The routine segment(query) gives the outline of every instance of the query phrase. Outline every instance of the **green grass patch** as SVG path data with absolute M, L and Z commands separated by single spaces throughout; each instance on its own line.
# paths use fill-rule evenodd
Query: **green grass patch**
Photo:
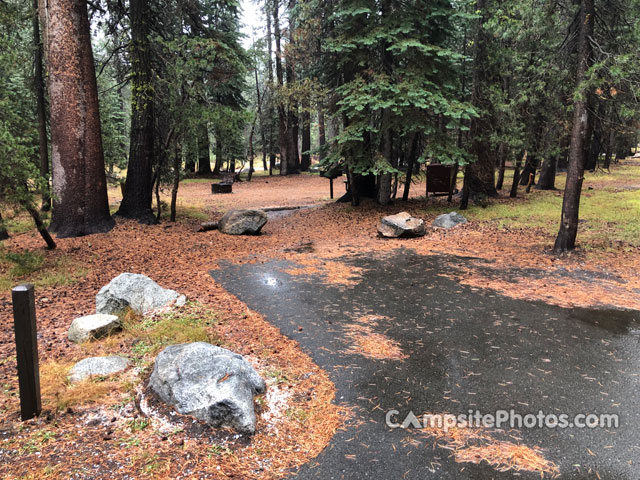
M 56 256 L 35 250 L 27 250 L 20 252 L 9 252 L 0 246 L 0 290 L 7 290 L 20 283 L 31 283 L 40 288 L 47 288 L 71 284 L 83 278 L 87 272 L 85 267 L 65 256 Z
M 640 246 L 640 191 L 612 191 L 608 189 L 583 191 L 580 209 L 579 243 L 585 248 L 606 248 L 620 242 L 634 246 Z M 562 203 L 562 192 L 552 192 L 534 191 L 518 202 L 493 204 L 486 208 L 471 206 L 464 214 L 469 220 L 491 222 L 500 228 L 516 228 L 521 229 L 540 228 L 550 235 L 556 235 L 559 226 Z M 454 208 L 437 208 L 437 210 L 449 211 Z
M 209 215 L 204 212 L 202 208 L 194 207 L 181 206 L 177 206 L 176 211 L 176 215 L 178 219 L 183 218 L 191 219 L 201 221 L 205 221 L 209 220 Z M 168 219 L 171 212 L 168 209 L 165 212 Z
M 145 363 L 146 359 L 154 356 L 163 348 L 169 345 L 202 341 L 220 344 L 221 340 L 212 333 L 212 328 L 218 322 L 215 313 L 197 302 L 188 302 L 185 306 L 156 316 L 148 317 L 137 315 L 130 311 L 126 312 L 122 317 L 124 333 L 135 339 L 131 351 L 140 363 Z
M 596 248 L 607 249 L 622 243 L 633 246 L 640 246 L 640 189 L 640 167 L 622 165 L 612 167 L 611 172 L 586 172 L 580 207 L 580 223 L 578 237 L 579 244 L 586 249 Z M 563 196 L 562 190 L 550 191 L 539 191 L 534 189 L 529 195 L 524 192 L 525 187 L 521 186 L 518 192 L 519 200 L 511 202 L 494 202 L 490 200 L 487 207 L 470 204 L 469 209 L 462 213 L 471 221 L 490 222 L 500 228 L 527 229 L 536 228 L 541 229 L 552 238 L 559 228 Z M 439 203 L 430 206 L 422 211 L 426 215 L 446 213 L 458 209 L 458 203 L 450 205 Z M 507 175 L 502 195 L 508 195 L 512 180 L 511 175 Z M 564 187 L 565 175 L 559 173 L 555 184 L 560 188 Z
M 2 214 L 4 225 L 10 235 L 19 235 L 31 231 L 35 231 L 35 226 L 32 218 L 23 210 L 11 208 L 6 205 L 0 205 L 0 210 Z M 45 224 L 48 225 L 50 217 L 50 212 L 40 212 L 40 216 Z M 39 202 L 39 198 L 35 200 Z

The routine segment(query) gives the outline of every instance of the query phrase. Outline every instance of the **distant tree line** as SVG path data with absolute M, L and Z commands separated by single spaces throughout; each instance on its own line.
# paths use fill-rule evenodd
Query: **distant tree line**
M 356 205 L 366 196 L 384 205 L 399 197 L 407 201 L 412 183 L 428 164 L 450 164 L 465 171 L 460 208 L 494 197 L 505 188 L 515 197 L 519 185 L 554 190 L 558 169 L 567 173 L 556 252 L 575 248 L 583 171 L 605 168 L 628 155 L 639 139 L 640 1 L 602 0 L 411 0 L 258 0 L 265 25 L 255 31 L 250 50 L 243 49 L 238 4 L 233 0 L 53 0 L 27 5 L 16 0 L 0 1 L 0 22 L 15 28 L 3 28 L 0 37 L 0 76 L 5 87 L 0 97 L 0 175 L 4 175 L 0 191 L 3 201 L 26 207 L 38 217 L 34 194 L 38 192 L 43 211 L 53 205 L 50 229 L 62 237 L 108 231 L 113 225 L 106 194 L 107 181 L 122 181 L 123 198 L 116 215 L 150 224 L 161 216 L 160 189 L 171 188 L 170 217 L 175 220 L 177 191 L 184 175 L 219 175 L 225 170 L 235 176 L 248 163 L 248 181 L 260 156 L 264 172 L 288 175 L 310 170 L 314 155 L 322 170 L 346 173 L 348 189 L 345 199 Z M 512 185 L 504 185 L 507 164 L 514 168 Z M 126 169 L 126 178 L 115 178 Z

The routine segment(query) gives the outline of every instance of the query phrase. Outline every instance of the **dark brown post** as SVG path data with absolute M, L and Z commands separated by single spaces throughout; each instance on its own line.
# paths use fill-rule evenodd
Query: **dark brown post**
M 333 180 L 333 178 L 330 178 L 330 199 L 333 199 L 334 197 Z
M 41 410 L 41 402 L 37 343 L 34 287 L 30 283 L 12 288 L 12 297 L 16 348 L 20 395 L 21 415 L 22 421 L 30 419 L 40 414 Z

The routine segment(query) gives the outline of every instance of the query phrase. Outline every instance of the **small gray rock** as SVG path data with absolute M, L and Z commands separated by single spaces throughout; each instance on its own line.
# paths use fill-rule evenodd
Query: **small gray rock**
M 160 287 L 155 281 L 141 274 L 123 273 L 116 277 L 107 285 L 100 290 L 96 297 L 96 313 L 116 314 L 121 312 L 128 307 L 137 313 L 142 314 L 174 304 L 179 307 L 186 303 L 186 297 L 173 290 Z
M 445 214 L 439 215 L 434 221 L 432 226 L 442 228 L 448 229 L 454 227 L 458 225 L 467 223 L 467 219 L 456 211 Z
M 174 406 L 179 413 L 193 416 L 214 426 L 229 426 L 235 428 L 238 432 L 251 434 L 255 432 L 256 417 L 254 411 L 253 396 L 262 393 L 266 390 L 265 382 L 247 361 L 242 356 L 223 348 L 202 342 L 169 346 L 158 354 L 149 383 L 150 388 L 165 402 Z
M 388 238 L 413 237 L 424 236 L 426 232 L 424 221 L 421 219 L 413 217 L 407 212 L 401 212 L 397 214 L 383 217 L 378 227 L 378 232 L 380 236 Z
M 129 359 L 119 356 L 107 356 L 105 357 L 92 357 L 86 358 L 75 364 L 70 372 L 69 379 L 72 382 L 77 382 L 96 375 L 104 376 L 113 374 L 125 370 L 129 365 Z
M 121 324 L 120 320 L 116 315 L 104 314 L 94 314 L 74 319 L 68 331 L 68 337 L 71 342 L 80 343 L 94 339 L 98 339 L 107 336 L 121 328 Z
M 258 234 L 263 227 L 267 222 L 267 215 L 263 210 L 249 209 L 230 210 L 218 221 L 218 228 L 220 232 L 231 235 L 253 235 Z

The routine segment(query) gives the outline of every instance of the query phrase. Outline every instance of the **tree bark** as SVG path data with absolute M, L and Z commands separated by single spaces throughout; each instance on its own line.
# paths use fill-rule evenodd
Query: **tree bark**
M 505 143 L 501 143 L 498 149 L 498 159 L 499 165 L 498 174 L 498 178 L 496 182 L 496 190 L 503 190 L 504 179 L 506 167 L 506 160 L 508 153 L 508 148 Z
M 302 151 L 300 169 L 302 171 L 308 171 L 311 165 L 311 152 L 310 154 L 311 146 L 311 121 L 309 109 L 309 105 L 305 103 L 304 108 L 302 115 Z
M 489 90 L 487 86 L 490 74 L 489 69 L 490 62 L 488 52 L 489 34 L 484 30 L 484 25 L 487 20 L 487 0 L 476 0 L 476 10 L 482 15 L 478 21 L 476 36 L 473 74 L 472 103 L 476 110 L 483 112 L 480 116 L 472 119 L 470 127 L 470 135 L 473 140 L 471 150 L 476 160 L 465 167 L 465 175 L 462 200 L 460 209 L 467 209 L 469 198 L 478 196 L 497 197 L 498 193 L 495 187 L 495 164 L 489 141 L 491 130 L 489 115 L 486 111 L 490 109 Z
M 216 132 L 216 147 L 215 162 L 214 166 L 213 175 L 220 175 L 223 164 L 223 146 L 220 132 Z
M 180 172 L 181 162 L 180 151 L 177 142 L 174 148 L 173 173 L 174 175 L 173 179 L 173 183 L 171 195 L 170 214 L 170 222 L 176 222 L 177 206 L 177 199 L 180 180 Z
M 557 157 L 547 157 L 542 163 L 536 189 L 541 190 L 555 190 L 555 183 L 556 171 Z
M 265 136 L 263 117 L 262 104 L 264 99 L 264 95 L 261 95 L 258 78 L 258 74 L 257 63 L 254 70 L 257 104 L 258 106 L 257 111 L 260 133 L 262 149 L 262 159 L 263 171 L 267 172 L 267 165 L 266 161 L 267 149 L 266 134 Z
M 33 29 L 34 55 L 34 86 L 36 99 L 38 132 L 39 142 L 39 162 L 40 174 L 45 184 L 42 193 L 42 200 L 41 209 L 44 211 L 49 211 L 51 207 L 51 200 L 49 180 L 49 164 L 46 110 L 45 92 L 43 66 L 43 47 L 40 35 L 39 0 L 33 0 L 33 6 L 34 10 L 32 19 Z
M 325 120 L 324 107 L 321 103 L 318 106 L 318 130 L 319 152 L 319 159 L 321 163 L 326 157 L 326 131 Z
M 265 12 L 267 31 L 267 42 L 268 58 L 267 67 L 268 71 L 269 93 L 268 118 L 269 118 L 269 175 L 271 176 L 275 167 L 276 159 L 274 144 L 274 135 L 273 120 L 275 113 L 273 106 L 274 89 L 273 88 L 274 83 L 273 62 L 272 57 L 273 53 L 272 42 L 271 13 L 268 8 L 268 1 L 265 4 Z
M 289 173 L 288 168 L 287 148 L 288 144 L 287 139 L 287 118 L 283 102 L 279 98 L 277 107 L 278 113 L 278 133 L 280 160 L 280 175 L 286 175 Z M 284 85 L 284 80 L 282 62 L 281 35 L 279 20 L 279 4 L 278 0 L 273 0 L 273 7 L 272 11 L 273 19 L 275 43 L 275 53 L 276 75 L 278 87 L 282 92 Z
M 378 183 L 377 200 L 380 205 L 386 205 L 390 203 L 392 190 L 392 177 L 391 173 L 381 173 L 378 178 Z M 383 154 L 391 166 L 392 162 L 392 157 L 393 147 L 392 143 L 393 139 L 393 131 L 389 128 L 385 129 L 384 137 Z
M 519 186 L 521 176 L 520 171 L 522 163 L 527 161 L 528 154 L 525 150 L 522 160 L 518 159 L 514 167 L 514 173 L 512 185 L 510 192 L 510 198 L 517 198 L 518 184 Z
M 53 211 L 50 229 L 62 237 L 73 237 L 109 231 L 115 224 L 109 212 L 96 80 L 86 2 L 79 0 L 49 0 L 47 5 L 48 35 L 49 86 L 51 105 L 51 128 L 53 179 Z
M 586 152 L 587 133 L 590 115 L 587 102 L 587 92 L 582 92 L 579 99 L 575 100 L 569 157 L 569 163 L 563 200 L 560 229 L 554 245 L 554 251 L 558 253 L 574 249 L 578 230 L 580 197 L 584 178 L 584 170 L 586 159 Z M 584 79 L 591 62 L 592 50 L 590 39 L 593 35 L 595 10 L 594 0 L 582 0 L 580 16 L 580 31 L 578 41 L 578 65 L 576 73 L 576 88 L 578 88 Z
M 131 71 L 132 111 L 131 120 L 130 151 L 125 188 L 123 199 L 117 214 L 126 218 L 132 218 L 146 224 L 151 224 L 156 222 L 152 209 L 153 184 L 152 171 L 154 152 L 154 102 L 152 70 L 150 55 L 150 22 L 152 17 L 148 0 L 131 0 L 130 5 L 131 40 Z
M 415 133 L 411 133 L 410 146 L 405 181 L 404 189 L 402 199 L 403 203 L 404 202 L 408 201 L 410 190 L 413 172 L 415 167 L 416 153 L 418 141 L 418 135 Z
M 205 122 L 201 122 L 198 128 L 197 142 L 198 152 L 198 175 L 210 175 L 212 174 L 210 159 L 210 148 L 209 135 L 207 125 Z
M 289 100 L 290 105 L 287 112 L 287 153 L 288 173 L 299 173 L 300 169 L 299 142 L 299 129 L 298 104 L 294 97 Z M 295 44 L 294 33 L 295 29 L 294 16 L 294 11 L 297 0 L 289 0 L 288 5 L 289 15 L 288 38 L 288 44 L 287 49 L 289 54 L 286 57 L 285 65 L 286 83 L 288 88 L 294 87 L 296 79 L 296 75 L 294 63 L 294 54 L 293 52 Z

